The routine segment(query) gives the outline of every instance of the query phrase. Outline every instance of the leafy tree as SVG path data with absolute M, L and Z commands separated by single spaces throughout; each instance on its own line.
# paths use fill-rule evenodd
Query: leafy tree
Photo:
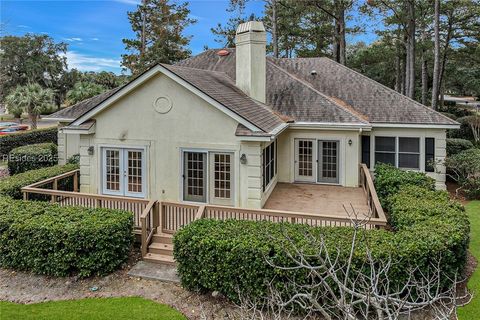
M 64 43 L 55 43 L 51 36 L 43 35 L 28 34 L 22 37 L 14 36 L 5 36 L 0 38 L 1 45 L 0 56 L 0 100 L 3 100 L 11 90 L 18 86 L 24 86 L 30 83 L 37 83 L 43 87 L 53 87 L 53 85 L 61 76 L 66 67 L 66 59 L 65 55 L 68 46 Z
M 128 13 L 128 17 L 132 28 L 135 34 L 135 39 L 123 39 L 126 49 L 130 53 L 122 55 L 122 65 L 125 69 L 129 69 L 134 75 L 142 72 L 157 63 L 172 63 L 186 58 L 190 56 L 191 52 L 187 47 L 190 41 L 190 37 L 184 35 L 184 29 L 197 21 L 189 17 L 188 3 L 182 3 L 178 4 L 169 0 L 143 0 L 141 4 L 137 6 L 136 10 Z
M 117 75 L 112 72 L 103 71 L 99 72 L 87 72 L 83 73 L 82 77 L 82 81 L 94 83 L 103 87 L 107 89 L 113 89 L 119 86 L 124 84 L 127 80 L 127 76 L 123 75 Z
M 81 81 L 76 83 L 72 89 L 68 91 L 66 98 L 67 98 L 68 105 L 72 105 L 102 93 L 106 91 L 106 88 L 98 84 L 90 82 Z
M 18 86 L 6 97 L 5 101 L 8 108 L 17 110 L 20 108 L 29 115 L 32 129 L 37 129 L 37 117 L 45 110 L 52 107 L 53 99 L 53 91 L 50 89 L 45 89 L 37 83 L 32 83 L 24 86 Z

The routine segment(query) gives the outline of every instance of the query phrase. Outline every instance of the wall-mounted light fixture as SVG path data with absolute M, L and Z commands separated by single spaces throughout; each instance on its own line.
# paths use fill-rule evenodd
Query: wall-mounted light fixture
M 246 154 L 242 154 L 240 158 L 240 162 L 241 164 L 245 164 L 247 163 L 247 159 Z
M 348 141 L 349 146 L 350 146 L 354 143 L 353 142 L 350 138 Z
M 93 154 L 94 156 L 94 148 L 95 147 L 91 146 L 87 149 L 88 151 L 88 155 L 92 156 Z

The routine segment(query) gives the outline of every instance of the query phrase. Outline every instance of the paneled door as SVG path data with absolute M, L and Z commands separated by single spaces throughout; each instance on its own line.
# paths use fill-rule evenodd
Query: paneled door
M 210 203 L 220 205 L 233 205 L 234 196 L 233 191 L 233 153 L 214 152 L 210 152 L 209 156 L 210 160 L 210 175 L 209 173 L 210 181 Z
M 184 181 L 183 186 L 183 197 L 185 201 L 206 202 L 207 198 L 207 153 L 203 152 L 184 152 L 184 170 L 183 177 Z
M 102 188 L 103 194 L 115 195 L 133 197 L 145 197 L 145 164 L 144 149 L 103 148 L 102 151 L 103 160 L 102 169 Z
M 311 139 L 295 139 L 295 181 L 304 182 L 315 182 L 315 171 L 316 153 L 315 151 L 316 147 L 315 140 Z
M 318 140 L 318 145 L 318 182 L 325 183 L 330 183 L 339 184 L 339 141 Z

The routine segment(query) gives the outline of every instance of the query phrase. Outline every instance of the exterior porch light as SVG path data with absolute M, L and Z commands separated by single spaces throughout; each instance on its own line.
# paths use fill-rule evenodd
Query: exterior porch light
M 242 154 L 240 158 L 240 162 L 241 164 L 245 164 L 247 163 L 247 159 L 246 154 Z
M 349 139 L 348 141 L 348 145 L 351 146 L 353 143 L 352 139 Z
M 94 148 L 95 147 L 91 146 L 87 149 L 88 151 L 88 155 L 92 156 L 94 153 Z

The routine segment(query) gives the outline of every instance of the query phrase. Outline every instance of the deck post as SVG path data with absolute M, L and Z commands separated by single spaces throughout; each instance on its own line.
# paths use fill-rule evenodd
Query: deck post
M 53 190 L 58 190 L 58 181 L 56 178 L 53 182 L 52 189 Z M 51 198 L 51 202 L 54 203 L 56 202 L 56 195 L 52 194 Z
M 153 210 L 153 226 L 152 226 L 154 229 L 158 227 L 160 224 L 160 202 L 158 201 L 156 201 Z
M 29 196 L 28 192 L 24 191 L 23 192 L 23 200 L 26 201 L 28 200 Z
M 73 190 L 74 192 L 78 192 L 78 171 L 75 171 L 75 173 L 73 177 Z

